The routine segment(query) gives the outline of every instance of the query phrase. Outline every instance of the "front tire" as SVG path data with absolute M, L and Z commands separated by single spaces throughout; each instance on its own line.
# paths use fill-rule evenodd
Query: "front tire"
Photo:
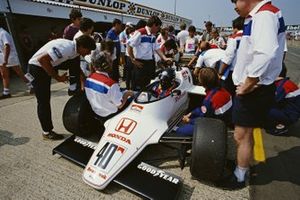
M 191 175 L 198 180 L 202 180 L 210 182 L 215 182 L 219 180 L 222 176 L 224 171 L 226 158 L 227 148 L 227 131 L 225 123 L 220 120 L 208 118 L 200 118 L 196 120 L 193 137 L 192 153 L 190 169 Z
M 103 133 L 103 123 L 95 118 L 95 115 L 87 99 L 85 94 L 81 94 L 83 95 L 76 95 L 71 97 L 67 102 L 64 108 L 63 113 L 63 124 L 67 131 L 71 132 L 75 135 L 83 137 L 85 136 L 89 136 L 93 134 L 101 134 L 102 131 Z

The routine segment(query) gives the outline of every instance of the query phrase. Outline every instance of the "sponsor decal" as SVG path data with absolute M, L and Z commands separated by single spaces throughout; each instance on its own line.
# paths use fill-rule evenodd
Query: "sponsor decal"
M 87 140 L 79 137 L 75 137 L 74 140 L 74 142 L 81 144 L 81 145 L 95 150 L 97 145 L 97 144 Z
M 58 51 L 60 50 L 55 47 L 52 48 L 52 49 L 57 58 L 59 58 L 59 59 L 63 57 L 60 51 Z
M 156 168 L 145 163 L 141 162 L 137 167 L 139 169 L 143 171 L 152 175 L 152 176 L 160 178 L 170 182 L 174 184 L 178 184 L 180 180 L 179 179 L 175 177 L 170 174 L 169 174 L 162 170 Z
M 115 129 L 116 131 L 127 134 L 127 135 L 131 134 L 131 133 L 135 128 L 137 124 L 137 122 L 131 119 L 127 118 L 122 118 L 119 122 L 116 128 Z
M 89 167 L 87 169 L 88 172 L 95 173 L 95 170 L 93 168 Z
M 186 95 L 186 91 L 185 91 L 181 93 L 181 95 L 175 97 L 175 102 L 179 101 L 182 97 Z
M 202 113 L 206 113 L 207 111 L 207 110 L 206 106 L 201 106 L 201 109 Z
M 110 133 L 106 136 L 111 137 L 112 137 L 127 143 L 130 145 L 131 145 L 131 140 L 120 135 L 112 133 Z
M 183 78 L 186 79 L 190 76 L 189 75 L 188 71 L 184 70 L 183 69 L 182 74 Z
M 98 173 L 99 177 L 105 180 L 107 179 L 107 176 L 105 174 L 99 173 L 99 175 Z
M 141 112 L 142 111 L 144 107 L 143 106 L 134 104 L 134 105 L 131 106 L 131 110 L 134 111 Z

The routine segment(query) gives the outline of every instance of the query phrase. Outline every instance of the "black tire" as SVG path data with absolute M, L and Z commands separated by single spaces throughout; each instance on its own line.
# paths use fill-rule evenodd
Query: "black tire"
M 103 122 L 96 120 L 94 112 L 93 112 L 85 94 L 81 94 L 83 95 L 76 95 L 71 97 L 66 104 L 63 111 L 63 124 L 67 131 L 71 132 L 75 135 L 83 137 L 85 136 L 89 136 L 93 134 L 97 134 L 101 133 L 102 130 L 103 132 Z
M 191 160 L 190 171 L 192 176 L 198 180 L 206 181 L 211 182 L 215 182 L 219 180 L 222 176 L 224 171 L 226 158 L 227 148 L 227 131 L 225 123 L 220 120 L 208 118 L 200 118 L 196 120 L 193 137 L 192 153 Z

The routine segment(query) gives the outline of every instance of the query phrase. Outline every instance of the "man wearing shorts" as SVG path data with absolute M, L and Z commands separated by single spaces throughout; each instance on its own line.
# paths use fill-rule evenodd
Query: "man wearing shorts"
M 267 115 L 274 100 L 275 92 L 275 87 L 274 82 L 281 70 L 285 43 L 285 24 L 280 10 L 276 7 L 272 5 L 270 0 L 231 0 L 235 5 L 235 9 L 241 17 L 245 17 L 244 28 L 243 34 L 237 54 L 237 59 L 232 76 L 234 84 L 237 86 L 233 109 L 233 123 L 235 124 L 234 137 L 237 144 L 237 165 L 234 171 L 231 175 L 220 182 L 219 186 L 225 189 L 236 189 L 245 187 L 245 180 L 246 174 L 249 169 L 253 156 L 253 129 L 256 127 L 262 127 L 266 122 Z
M 11 97 L 9 86 L 10 80 L 9 75 L 10 69 L 8 68 L 12 68 L 23 81 L 24 81 L 30 90 L 32 87 L 30 83 L 26 78 L 20 67 L 20 65 L 18 57 L 15 46 L 13 40 L 11 36 L 7 31 L 2 28 L 0 28 L 0 69 L 3 81 L 3 92 L 0 98 L 1 99 L 7 98 Z

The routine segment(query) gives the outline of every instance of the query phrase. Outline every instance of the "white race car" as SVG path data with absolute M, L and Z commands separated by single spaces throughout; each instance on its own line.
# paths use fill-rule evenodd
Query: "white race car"
M 192 144 L 191 159 L 190 169 L 192 176 L 199 180 L 212 181 L 217 181 L 222 175 L 225 164 L 226 154 L 226 137 L 227 130 L 225 124 L 221 121 L 213 119 L 205 118 L 197 120 L 193 137 L 181 137 L 176 135 L 172 129 L 181 121 L 182 117 L 185 113 L 193 108 L 192 104 L 200 104 L 205 94 L 204 87 L 192 85 L 192 76 L 188 68 L 176 68 L 176 78 L 177 86 L 169 95 L 162 98 L 157 98 L 151 90 L 153 83 L 148 86 L 146 90 L 138 93 L 134 99 L 125 110 L 111 118 L 104 123 L 105 130 L 101 129 L 101 121 L 96 120 L 87 102 L 80 97 L 72 97 L 66 104 L 63 116 L 63 121 L 67 130 L 75 134 L 57 147 L 53 151 L 85 167 L 83 174 L 83 179 L 85 183 L 97 189 L 102 190 L 113 180 L 118 183 L 123 185 L 148 198 L 177 198 L 182 182 L 180 178 L 140 161 L 136 161 L 137 156 L 149 145 L 161 143 L 180 143 L 182 148 Z M 145 181 L 148 179 L 139 173 L 143 173 L 151 176 L 151 180 L 158 179 L 164 181 L 147 189 L 146 183 L 142 188 L 140 183 L 129 183 L 134 176 L 140 176 L 139 180 Z M 175 189 L 169 191 L 161 185 L 165 185 L 165 182 L 179 188 Z M 92 140 L 93 136 L 85 135 L 93 129 L 94 137 L 98 138 L 102 135 L 98 143 Z M 182 168 L 184 165 L 186 152 L 179 154 Z M 167 193 L 165 197 L 161 195 L 156 196 L 160 187 Z M 131 167 L 131 174 L 127 169 Z M 147 190 L 153 190 L 153 192 L 147 192 Z M 86 149 L 91 149 L 88 153 Z

